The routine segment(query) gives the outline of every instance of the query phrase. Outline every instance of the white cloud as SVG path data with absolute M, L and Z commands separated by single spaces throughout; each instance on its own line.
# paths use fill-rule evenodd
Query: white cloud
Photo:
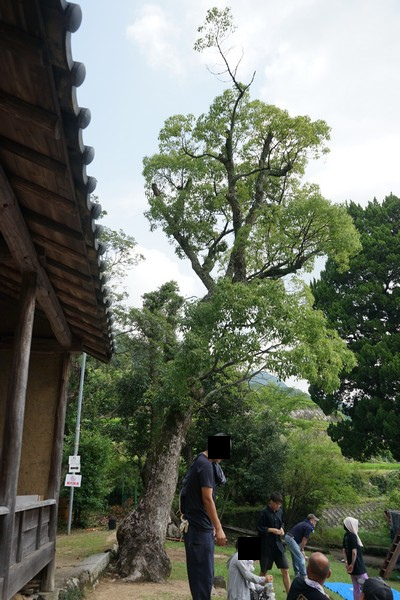
M 307 173 L 307 178 L 319 184 L 323 195 L 336 202 L 351 200 L 364 206 L 375 197 L 380 201 L 392 192 L 397 195 L 399 186 L 398 167 L 398 135 L 394 134 L 381 135 L 377 132 L 368 140 L 345 140 L 335 145 L 325 161 L 319 161 L 311 165 Z
M 141 7 L 138 16 L 133 23 L 127 27 L 127 35 L 128 39 L 138 46 L 142 55 L 144 55 L 150 66 L 157 69 L 161 68 L 171 72 L 176 76 L 182 75 L 184 71 L 184 66 L 177 48 L 175 44 L 177 37 L 179 38 L 180 31 L 172 17 L 159 6 L 151 4 L 146 4 Z
M 192 274 L 184 274 L 185 267 L 184 263 L 178 263 L 170 258 L 164 253 L 157 250 L 138 246 L 137 251 L 145 256 L 145 260 L 132 269 L 125 283 L 130 292 L 129 301 L 132 306 L 142 306 L 142 296 L 144 293 L 154 291 L 164 283 L 172 280 L 177 282 L 179 287 L 179 293 L 186 298 L 195 297 L 200 297 L 204 295 L 205 290 L 200 282 L 194 278 Z
M 303 379 L 299 379 L 295 377 L 291 377 L 284 381 L 284 383 L 288 386 L 297 389 L 303 392 L 308 394 L 308 392 L 309 382 Z

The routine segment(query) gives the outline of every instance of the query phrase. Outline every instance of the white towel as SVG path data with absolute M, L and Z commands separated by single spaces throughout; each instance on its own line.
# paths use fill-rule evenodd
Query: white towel
M 359 546 L 363 546 L 363 544 L 359 536 L 358 535 L 358 526 L 359 522 L 358 519 L 351 517 L 346 517 L 344 520 L 344 524 L 347 529 L 347 530 L 356 535 Z

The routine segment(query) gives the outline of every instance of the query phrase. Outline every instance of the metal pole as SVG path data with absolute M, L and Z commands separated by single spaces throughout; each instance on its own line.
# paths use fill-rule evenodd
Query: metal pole
M 74 457 L 78 454 L 79 449 L 80 429 L 81 414 L 83 394 L 83 388 L 85 371 L 86 361 L 86 353 L 82 353 L 82 361 L 80 379 L 77 414 L 75 434 L 74 451 Z M 70 535 L 71 531 L 72 516 L 73 508 L 74 488 L 72 485 L 70 488 L 69 510 L 68 519 L 68 524 L 67 535 Z

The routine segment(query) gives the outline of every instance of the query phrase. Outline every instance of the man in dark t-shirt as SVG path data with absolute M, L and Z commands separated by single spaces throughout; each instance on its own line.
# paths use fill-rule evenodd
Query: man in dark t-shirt
M 184 479 L 180 499 L 184 527 L 184 537 L 189 584 L 193 600 L 210 600 L 214 576 L 214 543 L 220 546 L 226 545 L 227 540 L 217 513 L 215 502 L 215 490 L 219 478 L 223 478 L 223 472 L 219 465 L 220 459 L 208 457 L 208 449 L 198 455 L 190 467 Z
M 287 594 L 290 586 L 289 565 L 285 552 L 285 548 L 281 538 L 284 534 L 283 523 L 283 512 L 281 507 L 282 501 L 282 495 L 277 492 L 273 492 L 270 497 L 268 504 L 261 513 L 257 523 L 257 527 L 258 533 L 261 539 L 260 575 L 265 576 L 267 572 L 271 569 L 274 562 L 281 571 L 283 582 Z
M 327 600 L 328 597 L 324 590 L 323 585 L 331 573 L 328 559 L 322 552 L 314 552 L 309 558 L 307 566 L 307 573 L 305 577 L 299 576 L 295 577 L 291 585 L 289 592 L 287 596 L 287 600 Z

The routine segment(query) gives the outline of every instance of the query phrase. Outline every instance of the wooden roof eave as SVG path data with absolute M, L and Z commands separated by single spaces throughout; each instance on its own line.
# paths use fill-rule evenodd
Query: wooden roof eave
M 11 256 L 0 256 L 3 291 L 16 299 L 23 271 L 34 271 L 38 276 L 37 300 L 52 329 L 58 344 L 65 349 L 81 346 L 90 354 L 107 362 L 115 348 L 109 297 L 103 281 L 104 267 L 101 258 L 104 248 L 98 240 L 100 227 L 94 223 L 100 208 L 90 200 L 97 181 L 86 174 L 86 167 L 93 159 L 94 149 L 83 144 L 82 131 L 90 122 L 90 110 L 77 106 L 76 89 L 85 79 L 85 66 L 72 60 L 71 34 L 80 27 L 81 11 L 78 5 L 61 0 L 40 0 L 36 3 L 23 0 L 15 7 L 14 0 L 0 0 L 0 49 L 5 59 L 0 77 L 6 85 L 0 85 L 0 113 L 5 117 L 0 134 L 0 163 L 3 167 L 0 173 L 1 200 L 0 213 L 0 228 Z M 84 316 L 89 310 L 90 320 Z M 79 303 L 73 303 L 74 294 Z
M 33 272 L 37 273 L 37 299 L 49 321 L 56 338 L 61 345 L 67 348 L 72 344 L 72 335 L 64 314 L 46 273 L 41 266 L 33 244 L 14 194 L 0 165 L 0 197 L 2 201 L 0 208 L 0 214 L 2 226 L 2 232 L 12 255 L 20 270 Z

